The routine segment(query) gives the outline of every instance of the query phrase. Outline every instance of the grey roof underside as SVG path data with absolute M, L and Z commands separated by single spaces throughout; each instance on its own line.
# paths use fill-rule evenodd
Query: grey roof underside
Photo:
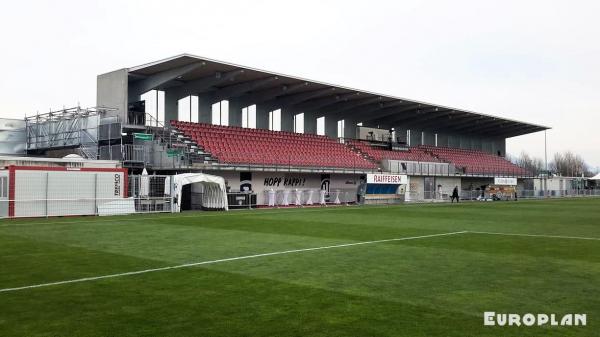
M 168 90 L 179 90 L 187 95 L 202 92 L 212 93 L 213 97 L 225 99 L 235 97 L 250 104 L 262 102 L 271 103 L 279 102 L 290 106 L 297 112 L 318 112 L 325 116 L 340 119 L 348 118 L 360 122 L 367 126 L 382 127 L 403 127 L 426 130 L 430 129 L 457 134 L 484 135 L 490 137 L 507 138 L 545 130 L 549 127 L 494 116 L 450 107 L 325 83 L 232 64 L 187 54 L 183 54 L 166 59 L 134 67 L 128 69 L 130 86 L 142 91 L 151 89 Z M 188 87 L 194 88 L 199 92 L 187 93 L 181 90 Z

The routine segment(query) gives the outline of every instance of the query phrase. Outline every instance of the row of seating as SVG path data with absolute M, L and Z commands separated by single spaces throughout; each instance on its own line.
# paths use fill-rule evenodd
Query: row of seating
M 355 140 L 357 141 L 346 141 L 349 145 L 353 146 L 378 162 L 380 162 L 385 159 L 424 162 L 439 162 L 440 160 L 430 155 L 423 149 L 413 147 L 402 151 L 390 150 L 374 145 L 369 142 Z
M 172 125 L 181 131 L 222 163 L 239 164 L 274 165 L 368 169 L 377 169 L 380 162 L 385 159 L 425 162 L 445 162 L 454 164 L 457 169 L 467 174 L 499 174 L 528 175 L 527 171 L 513 164 L 502 157 L 493 155 L 482 151 L 423 145 L 409 148 L 404 151 L 394 151 L 372 145 L 369 141 L 346 140 L 347 146 L 325 136 L 319 135 L 266 130 L 176 121 L 172 121 Z M 363 157 L 360 153 L 366 154 L 373 162 Z M 352 150 L 357 149 L 359 153 Z
M 420 148 L 444 161 L 454 164 L 457 169 L 461 170 L 465 173 L 472 174 L 499 174 L 522 175 L 529 175 L 526 170 L 510 162 L 503 157 L 477 150 L 443 147 L 439 147 L 427 145 L 421 145 Z
M 210 124 L 172 121 L 172 125 L 181 131 L 208 152 L 221 163 L 240 164 L 274 165 L 339 168 L 378 169 L 377 165 L 363 158 L 348 147 L 338 142 L 325 136 L 266 130 L 214 125 Z

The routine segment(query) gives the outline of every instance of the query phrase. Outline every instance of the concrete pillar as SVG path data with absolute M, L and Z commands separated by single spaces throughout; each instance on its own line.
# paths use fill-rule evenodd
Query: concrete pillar
M 344 138 L 358 139 L 357 130 L 357 121 L 354 119 L 344 119 Z
M 449 138 L 447 134 L 442 133 L 438 133 L 438 141 L 437 145 L 440 147 L 448 147 L 449 145 Z
M 399 139 L 400 142 L 408 143 L 407 134 L 407 129 L 405 128 L 399 127 L 395 127 L 395 133 L 396 139 L 393 140 L 396 141 Z
M 294 117 L 295 112 L 284 108 L 282 108 L 281 111 L 281 131 L 293 132 L 294 130 L 294 120 L 293 115 Z
M 304 133 L 307 134 L 317 134 L 317 122 L 316 120 L 318 116 L 314 113 L 309 113 L 305 112 L 304 115 Z
M 208 95 L 204 94 L 204 95 L 200 94 L 199 96 L 198 94 L 198 121 L 201 123 L 211 123 L 212 121 L 212 102 L 208 96 Z
M 178 102 L 179 98 L 181 98 L 176 95 L 177 94 L 167 90 L 166 92 L 165 90 L 165 105 L 164 109 L 165 113 L 165 125 L 169 123 L 170 123 L 171 120 L 178 120 Z
M 232 126 L 236 126 L 241 127 L 242 125 L 242 108 L 241 104 L 238 100 L 234 99 L 230 99 L 229 102 L 229 107 L 228 111 L 229 115 L 229 125 Z
M 331 138 L 337 138 L 337 119 L 335 118 L 325 116 L 325 135 Z
M 410 146 L 415 146 L 422 145 L 422 131 L 420 130 L 411 129 L 410 132 Z
M 257 104 L 256 109 L 256 128 L 259 129 L 269 129 L 269 108 L 263 105 Z
M 424 145 L 435 145 L 435 132 L 431 131 L 423 131 L 424 133 Z

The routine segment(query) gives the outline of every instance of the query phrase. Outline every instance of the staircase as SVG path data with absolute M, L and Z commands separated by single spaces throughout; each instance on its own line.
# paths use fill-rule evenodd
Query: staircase
M 157 126 L 146 126 L 146 132 L 154 135 L 154 139 L 166 152 L 170 150 L 180 150 L 183 155 L 188 159 L 190 163 L 201 163 L 208 164 L 218 162 L 211 155 L 189 137 L 175 127 L 170 125 L 165 125 L 160 122 L 154 120 L 152 116 L 148 115 L 147 118 L 150 119 L 150 123 Z
M 81 144 L 79 148 L 79 152 L 80 156 L 86 159 L 95 160 L 99 159 L 98 158 L 98 145 L 94 143 L 90 144 Z
M 368 161 L 374 164 L 379 166 L 381 163 L 377 161 L 377 160 L 361 150 L 355 146 L 353 144 L 351 140 L 347 140 L 343 143 L 347 146 L 354 152 L 358 154 L 363 158 Z
M 440 158 L 439 155 L 435 154 L 434 152 L 428 149 L 424 148 L 424 152 L 440 161 L 441 162 L 447 162 L 447 160 Z

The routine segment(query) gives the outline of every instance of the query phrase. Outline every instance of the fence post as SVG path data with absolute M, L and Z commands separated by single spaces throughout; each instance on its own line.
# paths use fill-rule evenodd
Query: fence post
M 45 213 L 47 219 L 49 215 L 48 212 L 48 200 L 49 194 L 48 196 L 49 182 L 49 172 L 47 172 L 46 174 L 46 178 L 45 195 Z

